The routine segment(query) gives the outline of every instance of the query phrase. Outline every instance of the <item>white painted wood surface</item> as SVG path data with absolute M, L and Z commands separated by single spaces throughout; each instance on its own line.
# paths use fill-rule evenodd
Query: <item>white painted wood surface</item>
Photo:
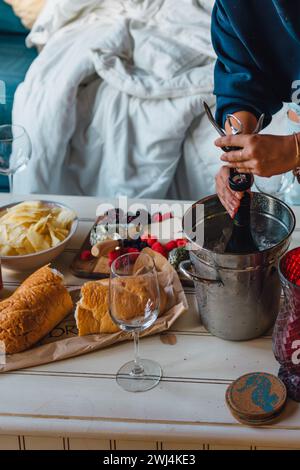
M 163 369 L 163 379 L 157 388 L 142 394 L 130 394 L 120 389 L 115 381 L 115 375 L 120 366 L 133 357 L 133 344 L 126 343 L 77 358 L 29 369 L 0 375 L 1 400 L 0 405 L 0 449 L 104 449 L 108 450 L 121 449 L 194 449 L 207 450 L 229 448 L 261 449 L 266 448 L 300 448 L 300 409 L 298 404 L 289 402 L 283 414 L 274 424 L 260 428 L 250 428 L 237 423 L 226 407 L 224 397 L 227 386 L 236 378 L 244 373 L 260 370 L 277 374 L 278 366 L 272 354 L 270 336 L 243 343 L 227 342 L 211 336 L 200 324 L 193 289 L 187 289 L 190 310 L 171 328 L 177 339 L 176 345 L 164 345 L 159 336 L 143 339 L 141 343 L 141 355 L 160 362 Z M 67 286 L 79 286 L 84 281 L 71 275 L 68 268 L 75 254 L 91 227 L 99 200 L 92 198 L 60 197 L 51 196 L 51 200 L 61 200 L 75 209 L 80 219 L 79 230 L 64 254 L 53 264 L 65 274 Z M 26 275 L 4 271 L 3 275 L 6 288 L 15 289 Z M 293 246 L 300 245 L 300 225 L 294 233 Z M 9 195 L 0 195 L 0 203 L 4 204 L 11 199 Z M 300 208 L 295 208 L 296 216 L 300 216 Z

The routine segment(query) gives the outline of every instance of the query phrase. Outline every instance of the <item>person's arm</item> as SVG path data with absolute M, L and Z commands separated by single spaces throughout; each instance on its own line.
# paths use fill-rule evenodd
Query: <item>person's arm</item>
M 239 112 L 247 112 L 258 119 L 260 115 L 264 113 L 266 117 L 264 125 L 267 125 L 271 120 L 271 116 L 277 112 L 282 106 L 282 102 L 272 88 L 272 81 L 258 67 L 254 58 L 244 44 L 239 34 L 238 27 L 232 25 L 229 17 L 226 11 L 226 3 L 221 0 L 216 0 L 213 12 L 212 21 L 212 37 L 213 45 L 217 55 L 217 60 L 215 70 L 215 92 L 217 99 L 217 108 L 216 117 L 220 125 L 225 125 L 226 114 L 233 114 Z M 240 10 L 242 15 L 244 10 Z
M 219 124 L 226 127 L 227 132 L 232 133 L 226 122 L 226 114 L 234 114 L 242 121 L 245 135 L 251 134 L 256 126 L 259 116 L 264 113 L 266 117 L 264 123 L 265 127 L 271 120 L 271 116 L 277 112 L 282 107 L 282 103 L 273 91 L 271 82 L 258 68 L 253 57 L 247 49 L 238 34 L 238 28 L 232 26 L 222 0 L 216 0 L 213 12 L 212 23 L 212 41 L 218 58 L 215 69 L 215 93 L 217 97 L 217 107 L 216 118 Z M 228 166 L 223 166 L 216 176 L 216 190 L 222 203 L 232 218 L 238 209 L 242 194 L 231 190 L 228 183 L 229 171 Z M 217 145 L 221 147 L 225 141 L 219 140 Z M 226 159 L 227 155 L 223 155 L 222 160 L 229 163 Z M 235 139 L 231 145 L 237 145 Z

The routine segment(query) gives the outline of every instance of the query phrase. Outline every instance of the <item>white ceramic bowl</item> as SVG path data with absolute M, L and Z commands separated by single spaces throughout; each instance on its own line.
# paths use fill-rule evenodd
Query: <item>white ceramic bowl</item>
M 64 250 L 71 239 L 74 235 L 78 227 L 78 217 L 76 216 L 73 222 L 68 236 L 58 245 L 49 249 L 27 255 L 7 256 L 1 256 L 2 267 L 14 271 L 33 271 L 43 266 L 48 264 L 61 254 Z M 63 204 L 51 201 L 47 201 L 41 200 L 42 203 L 53 207 L 59 207 L 68 209 L 73 211 L 74 210 Z M 7 209 L 12 207 L 23 201 L 21 201 L 0 207 L 0 214 Z

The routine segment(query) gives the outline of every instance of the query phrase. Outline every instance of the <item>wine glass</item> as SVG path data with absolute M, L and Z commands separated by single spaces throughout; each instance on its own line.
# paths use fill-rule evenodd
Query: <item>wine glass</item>
M 127 363 L 121 367 L 117 374 L 117 382 L 124 390 L 132 392 L 140 392 L 148 390 L 156 386 L 159 382 L 162 375 L 162 371 L 160 365 L 154 361 L 139 358 L 139 333 L 148 328 L 155 322 L 159 314 L 160 298 L 158 278 L 153 259 L 149 255 L 142 253 L 128 253 L 117 258 L 111 265 L 110 286 L 110 314 L 112 319 L 122 330 L 133 333 L 135 350 L 135 360 Z
M 32 150 L 30 139 L 26 131 L 22 126 L 14 125 L 0 125 L 0 174 L 9 177 L 10 192 L 13 193 L 13 176 L 16 172 L 20 171 L 26 167 L 30 159 Z

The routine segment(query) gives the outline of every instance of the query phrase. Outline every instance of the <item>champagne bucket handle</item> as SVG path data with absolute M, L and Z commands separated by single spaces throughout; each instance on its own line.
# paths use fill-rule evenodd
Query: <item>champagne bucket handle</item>
M 219 279 L 209 279 L 203 278 L 194 273 L 190 270 L 192 264 L 190 260 L 186 260 L 188 261 L 182 261 L 179 266 L 179 271 L 189 280 L 202 283 L 206 285 L 216 285 L 223 286 L 223 282 Z

